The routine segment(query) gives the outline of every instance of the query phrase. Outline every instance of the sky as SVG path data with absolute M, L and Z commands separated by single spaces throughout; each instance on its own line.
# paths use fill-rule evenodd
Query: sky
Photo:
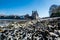
M 49 10 L 50 6 L 54 4 L 59 5 L 60 5 L 60 0 L 0 0 L 0 15 L 23 15 L 27 14 L 31 15 L 33 13 L 31 12 L 37 10 L 38 13 L 40 17 L 49 17 Z

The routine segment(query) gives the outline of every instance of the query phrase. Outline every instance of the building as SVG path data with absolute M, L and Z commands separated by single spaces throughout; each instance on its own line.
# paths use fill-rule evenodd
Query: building
M 38 11 L 32 11 L 32 15 L 33 19 L 38 19 L 39 17 L 38 13 L 36 12 Z

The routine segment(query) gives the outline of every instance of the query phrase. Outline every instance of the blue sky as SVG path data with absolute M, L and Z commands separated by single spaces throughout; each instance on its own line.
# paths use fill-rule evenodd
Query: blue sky
M 60 0 L 0 0 L 0 16 L 1 14 L 4 15 L 21 15 L 30 14 L 31 16 L 32 10 L 37 10 L 39 14 L 40 17 L 48 17 L 49 15 L 49 9 L 52 4 L 60 5 Z

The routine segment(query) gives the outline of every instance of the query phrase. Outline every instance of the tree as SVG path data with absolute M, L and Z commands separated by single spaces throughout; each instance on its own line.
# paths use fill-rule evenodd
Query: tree
M 49 10 L 50 17 L 60 17 L 60 6 L 54 5 L 52 5 Z
M 52 13 L 50 17 L 60 17 L 60 12 L 56 13 Z
M 29 15 L 30 14 L 26 14 L 25 17 L 25 19 L 28 19 Z

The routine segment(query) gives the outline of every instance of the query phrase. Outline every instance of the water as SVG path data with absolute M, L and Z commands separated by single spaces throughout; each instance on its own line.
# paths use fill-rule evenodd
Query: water
M 11 22 L 16 22 L 25 21 L 27 20 L 15 19 L 0 19 L 0 26 L 5 26 L 9 24 Z

